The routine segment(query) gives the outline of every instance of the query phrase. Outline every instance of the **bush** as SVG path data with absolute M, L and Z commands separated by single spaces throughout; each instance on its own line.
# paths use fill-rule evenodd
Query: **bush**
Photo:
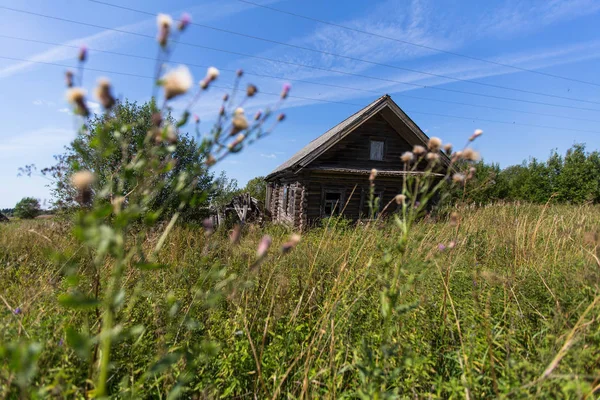
M 13 213 L 14 216 L 23 219 L 32 219 L 39 215 L 41 210 L 39 200 L 31 197 L 25 197 L 18 202 L 15 207 Z

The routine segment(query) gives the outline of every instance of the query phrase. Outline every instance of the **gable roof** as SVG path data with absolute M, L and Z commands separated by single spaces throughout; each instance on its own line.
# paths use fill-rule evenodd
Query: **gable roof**
M 358 111 L 312 141 L 296 153 L 288 160 L 273 170 L 265 179 L 269 179 L 289 170 L 297 170 L 306 166 L 326 151 L 345 137 L 364 122 L 376 114 L 385 109 L 389 109 L 392 113 L 391 115 L 407 126 L 412 134 L 413 138 L 410 143 L 414 145 L 419 144 L 426 145 L 429 138 L 400 108 L 391 98 L 388 94 L 385 94 L 362 109 Z

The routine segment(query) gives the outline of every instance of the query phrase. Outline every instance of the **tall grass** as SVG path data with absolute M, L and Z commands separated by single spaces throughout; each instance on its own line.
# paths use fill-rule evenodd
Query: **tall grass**
M 115 328 L 126 332 L 113 347 L 108 380 L 109 392 L 125 397 L 266 398 L 481 398 L 510 397 L 597 398 L 600 388 L 599 264 L 596 231 L 600 225 L 600 208 L 593 206 L 543 206 L 509 204 L 460 210 L 460 221 L 426 218 L 414 225 L 402 259 L 388 255 L 399 234 L 384 223 L 353 227 L 331 219 L 327 226 L 308 231 L 294 250 L 286 254 L 274 251 L 260 264 L 256 264 L 256 244 L 266 232 L 273 237 L 273 247 L 286 241 L 290 233 L 280 226 L 246 227 L 238 246 L 232 246 L 225 232 L 217 232 L 208 240 L 200 228 L 178 226 L 170 233 L 157 259 L 173 268 L 152 270 L 128 269 L 123 279 L 127 298 L 117 314 Z M 88 395 L 92 345 L 75 331 L 96 331 L 98 318 L 92 309 L 64 309 L 56 299 L 73 284 L 67 270 L 74 265 L 87 265 L 91 256 L 72 236 L 68 221 L 21 221 L 0 225 L 1 338 L 3 366 L 0 370 L 0 397 L 30 396 L 83 397 Z M 399 274 L 398 307 L 390 320 L 381 316 L 382 293 L 390 284 L 388 271 L 398 268 Z M 153 249 L 161 234 L 147 233 L 142 246 Z M 87 293 L 95 289 L 84 273 L 76 285 Z M 107 285 L 109 263 L 101 271 L 101 285 Z

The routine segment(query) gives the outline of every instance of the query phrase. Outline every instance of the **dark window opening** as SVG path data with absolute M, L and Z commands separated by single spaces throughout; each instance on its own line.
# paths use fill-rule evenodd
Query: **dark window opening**
M 324 209 L 324 216 L 331 216 L 339 213 L 341 200 L 341 193 L 337 192 L 325 192 Z
M 377 160 L 379 161 L 383 160 L 384 146 L 384 141 L 372 140 L 370 142 L 370 160 Z

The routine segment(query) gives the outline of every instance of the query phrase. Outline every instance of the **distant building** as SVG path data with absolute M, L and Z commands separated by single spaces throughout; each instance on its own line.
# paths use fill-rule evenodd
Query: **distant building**
M 400 192 L 405 173 L 400 157 L 404 152 L 412 150 L 415 145 L 426 146 L 429 138 L 400 108 L 388 95 L 384 95 L 312 141 L 266 177 L 267 184 L 266 207 L 271 213 L 273 221 L 288 224 L 298 228 L 304 228 L 322 218 L 341 213 L 346 217 L 354 220 L 369 216 L 369 176 L 373 167 L 378 170 L 375 192 L 375 196 L 379 197 L 380 210 Z

